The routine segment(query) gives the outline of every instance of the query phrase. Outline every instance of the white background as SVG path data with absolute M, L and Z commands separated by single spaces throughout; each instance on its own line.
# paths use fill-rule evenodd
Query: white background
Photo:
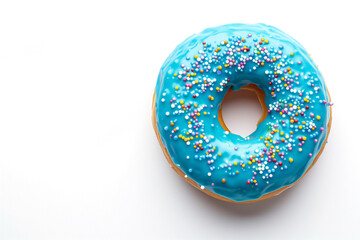
M 1 1 L 0 6 L 0 239 L 9 240 L 16 239 L 360 239 L 359 148 L 359 40 L 359 15 L 356 1 L 240 1 L 90 1 Z M 299 184 L 277 197 L 257 203 L 245 205 L 231 204 L 211 198 L 189 185 L 171 170 L 162 153 L 151 125 L 151 103 L 158 72 L 165 59 L 175 47 L 188 36 L 209 27 L 235 22 L 244 23 L 263 22 L 277 27 L 294 37 L 310 52 L 323 73 L 333 101 L 333 123 L 327 146 L 317 164 Z M 225 121 L 235 123 L 237 115 L 227 110 Z

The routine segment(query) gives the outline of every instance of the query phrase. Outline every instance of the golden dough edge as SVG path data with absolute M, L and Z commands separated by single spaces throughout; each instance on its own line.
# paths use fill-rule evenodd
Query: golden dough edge
M 163 144 L 158 129 L 156 121 L 156 117 L 155 96 L 155 92 L 154 90 L 152 105 L 152 123 L 153 127 L 162 150 L 168 162 L 173 170 L 180 176 L 200 191 L 205 193 L 210 196 L 223 201 L 234 203 L 239 203 L 243 204 L 256 202 L 270 198 L 274 196 L 278 195 L 287 189 L 293 186 L 301 180 L 315 164 L 322 153 L 327 142 L 330 131 L 332 120 L 332 108 L 330 105 L 330 116 L 329 121 L 327 127 L 327 134 L 325 139 L 320 149 L 313 162 L 303 175 L 297 181 L 290 185 L 281 188 L 272 192 L 268 193 L 257 199 L 246 201 L 240 202 L 234 201 L 210 191 L 206 189 L 201 189 L 199 185 L 193 180 L 188 177 L 184 178 L 186 174 L 178 167 L 174 164 L 166 148 Z M 241 88 L 249 90 L 255 91 L 263 108 L 263 114 L 258 123 L 262 122 L 267 116 L 267 108 L 265 102 L 265 95 L 263 91 L 253 84 L 249 84 Z M 220 124 L 224 127 L 224 129 L 230 132 L 226 126 L 223 120 L 221 112 L 222 108 L 222 104 L 219 113 L 219 120 Z M 328 89 L 327 90 L 328 93 L 330 102 L 331 102 L 331 98 Z M 229 93 L 230 89 L 226 95 Z

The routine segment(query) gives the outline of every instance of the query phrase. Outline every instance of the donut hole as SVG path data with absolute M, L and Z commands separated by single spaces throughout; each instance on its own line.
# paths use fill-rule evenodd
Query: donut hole
M 232 133 L 239 135 L 244 138 L 252 134 L 257 128 L 258 123 L 265 119 L 267 113 L 265 103 L 261 104 L 260 99 L 262 99 L 260 89 L 256 87 L 251 86 L 250 88 L 241 88 L 240 90 L 236 91 L 229 90 L 229 92 L 226 96 L 222 104 L 222 107 L 219 113 L 219 118 L 220 122 L 224 129 L 229 131 Z

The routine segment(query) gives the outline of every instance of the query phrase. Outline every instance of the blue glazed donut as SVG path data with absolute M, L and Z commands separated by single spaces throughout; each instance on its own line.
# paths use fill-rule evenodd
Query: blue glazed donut
M 324 148 L 331 124 L 331 103 L 322 75 L 307 52 L 296 40 L 274 27 L 261 24 L 231 24 L 205 30 L 190 37 L 176 47 L 162 66 L 158 78 L 153 101 L 153 122 L 154 128 L 167 159 L 175 171 L 200 190 L 214 197 L 231 202 L 248 202 L 262 200 L 278 194 L 298 181 L 313 165 Z M 229 131 L 223 123 L 221 115 L 221 105 L 225 96 L 230 90 L 235 91 L 249 86 L 257 92 L 266 105 L 263 120 L 259 123 L 255 132 L 244 138 Z

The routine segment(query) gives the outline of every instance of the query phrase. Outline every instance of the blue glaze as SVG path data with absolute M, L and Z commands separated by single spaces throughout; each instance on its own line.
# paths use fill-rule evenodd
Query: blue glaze
M 311 165 L 326 138 L 330 112 L 329 98 L 323 78 L 315 64 L 303 47 L 295 40 L 275 27 L 259 24 L 250 25 L 242 24 L 232 24 L 208 29 L 185 40 L 170 55 L 161 68 L 155 91 L 156 122 L 162 141 L 175 165 L 202 188 L 237 202 L 253 200 L 297 181 Z M 255 132 L 245 138 L 228 132 L 222 128 L 218 118 L 218 112 L 225 95 L 230 88 L 237 90 L 250 83 L 255 84 L 265 92 L 265 102 L 269 111 L 266 119 L 259 124 Z M 235 63 L 230 65 L 229 59 Z M 218 53 L 214 51 L 219 47 Z M 263 66 L 259 61 L 264 62 Z

